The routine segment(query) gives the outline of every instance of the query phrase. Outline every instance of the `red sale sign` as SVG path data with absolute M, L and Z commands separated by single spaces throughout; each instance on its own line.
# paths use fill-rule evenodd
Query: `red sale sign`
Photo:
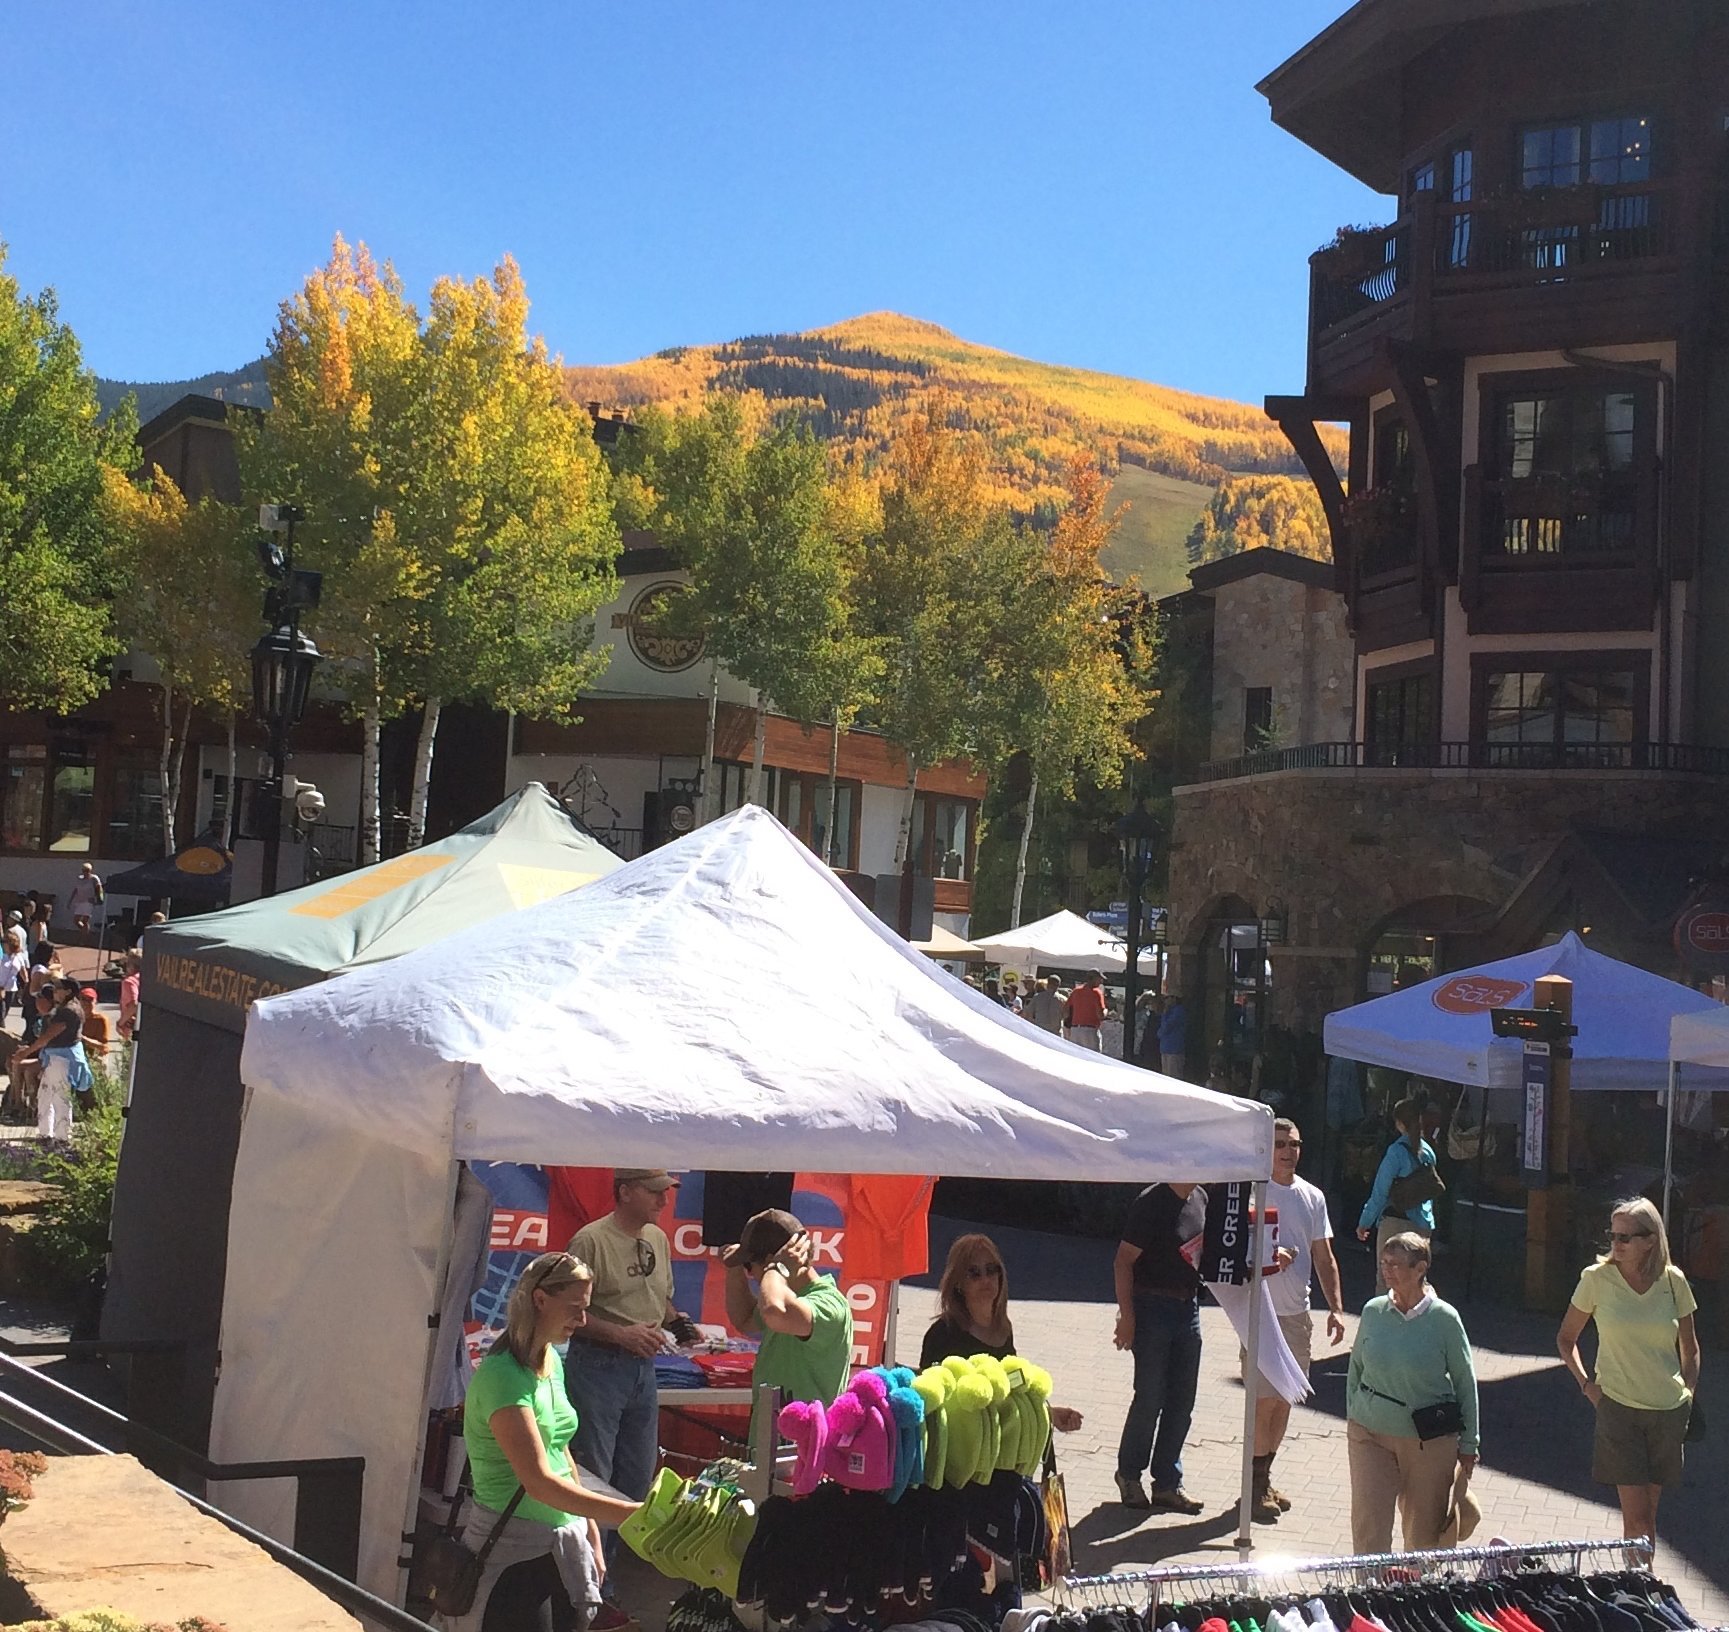
M 1529 988 L 1525 982 L 1476 974 L 1456 976 L 1438 986 L 1432 994 L 1432 1002 L 1436 1008 L 1446 1013 L 1463 1016 L 1486 1012 L 1492 1009 L 1510 1007 Z

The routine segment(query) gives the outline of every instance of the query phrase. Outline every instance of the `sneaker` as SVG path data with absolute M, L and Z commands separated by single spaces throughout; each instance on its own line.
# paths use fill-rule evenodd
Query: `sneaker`
M 1277 1505 L 1282 1512 L 1289 1512 L 1293 1505 L 1290 1499 L 1279 1489 L 1269 1485 L 1266 1493 L 1270 1500 Z
M 1204 1504 L 1190 1497 L 1181 1487 L 1171 1488 L 1154 1487 L 1149 1494 L 1148 1505 L 1155 1510 L 1174 1512 L 1192 1516 L 1201 1514 L 1204 1510 Z
M 590 1632 L 640 1632 L 638 1621 L 613 1602 L 603 1601 L 595 1613 L 590 1625 Z
M 1129 1508 L 1143 1510 L 1150 1509 L 1152 1505 L 1139 1477 L 1129 1477 L 1118 1473 L 1115 1477 L 1121 1505 Z

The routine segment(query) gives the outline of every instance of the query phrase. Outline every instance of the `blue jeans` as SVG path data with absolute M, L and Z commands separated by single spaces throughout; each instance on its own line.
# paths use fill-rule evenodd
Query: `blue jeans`
M 653 1360 L 595 1344 L 572 1341 L 565 1359 L 566 1390 L 579 1419 L 573 1448 L 577 1462 L 635 1501 L 647 1496 L 658 1462 L 658 1397 Z M 608 1588 L 619 1542 L 616 1530 L 605 1530 L 602 1545 L 608 1568 Z
M 1137 1293 L 1134 1299 L 1134 1393 L 1120 1443 L 1116 1470 L 1122 1478 L 1137 1480 L 1150 1465 L 1154 1488 L 1177 1489 L 1182 1485 L 1181 1452 L 1191 1423 L 1197 1390 L 1201 1348 L 1198 1300 Z

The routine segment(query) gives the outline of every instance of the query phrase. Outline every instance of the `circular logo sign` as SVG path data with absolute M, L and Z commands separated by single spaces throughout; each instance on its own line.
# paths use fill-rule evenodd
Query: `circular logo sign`
M 694 811 L 689 805 L 680 804 L 672 806 L 668 812 L 667 823 L 671 830 L 678 833 L 687 833 L 693 830 L 695 822 Z
M 1685 960 L 1700 957 L 1721 958 L 1729 954 L 1729 911 L 1701 908 L 1695 908 L 1683 914 L 1677 922 L 1674 936 L 1677 950 Z
M 644 665 L 660 672 L 677 672 L 690 667 L 702 658 L 706 645 L 704 637 L 670 634 L 657 627 L 672 600 L 684 587 L 670 581 L 647 586 L 634 599 L 628 613 L 614 620 L 625 624 L 631 650 Z
M 196 845 L 178 854 L 174 859 L 176 869 L 186 874 L 200 876 L 214 876 L 222 872 L 229 864 L 228 854 L 213 846 Z
M 1526 983 L 1507 979 L 1477 975 L 1461 975 L 1445 981 L 1431 994 L 1434 1006 L 1446 1013 L 1457 1015 L 1470 1015 L 1509 1006 L 1527 990 Z

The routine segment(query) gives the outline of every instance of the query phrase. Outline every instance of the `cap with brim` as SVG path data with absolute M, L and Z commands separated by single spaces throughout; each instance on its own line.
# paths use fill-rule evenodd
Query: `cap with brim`
M 1476 1531 L 1482 1519 L 1482 1509 L 1473 1491 L 1468 1487 L 1456 1483 L 1453 1502 L 1437 1544 L 1440 1548 L 1451 1548 L 1462 1544 Z
M 795 1215 L 782 1209 L 767 1209 L 752 1216 L 745 1224 L 739 1239 L 739 1258 L 746 1264 L 762 1263 L 772 1258 L 794 1238 L 804 1233 L 804 1227 Z
M 681 1181 L 665 1170 L 616 1168 L 614 1172 L 614 1182 L 636 1184 L 648 1189 L 661 1192 L 678 1187 Z
M 93 1002 L 98 1001 L 98 994 L 95 988 L 91 987 L 85 987 L 80 989 L 80 996 Z

